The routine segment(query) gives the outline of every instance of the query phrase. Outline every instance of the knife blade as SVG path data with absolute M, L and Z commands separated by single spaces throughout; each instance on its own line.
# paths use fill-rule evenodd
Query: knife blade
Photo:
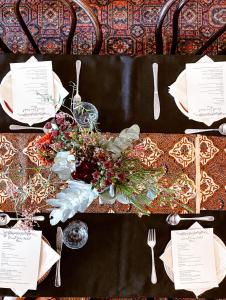
M 63 232 L 61 227 L 57 227 L 56 240 L 56 249 L 57 253 L 61 256 L 62 249 L 63 243 Z M 61 271 L 60 267 L 61 263 L 61 258 L 60 258 L 57 263 L 56 266 L 55 283 L 55 287 L 60 287 L 61 285 Z
M 157 63 L 153 63 L 152 66 L 153 71 L 154 87 L 154 103 L 153 101 L 154 107 L 154 119 L 157 120 L 159 118 L 160 114 L 160 101 L 158 91 L 158 65 Z

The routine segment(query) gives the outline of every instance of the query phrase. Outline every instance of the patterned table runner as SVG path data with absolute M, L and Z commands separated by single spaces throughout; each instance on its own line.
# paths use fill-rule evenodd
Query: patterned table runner
M 224 210 L 226 204 L 225 193 L 226 184 L 225 180 L 226 176 L 226 145 L 224 137 L 217 137 L 201 135 L 163 134 L 149 133 L 151 134 L 142 134 L 139 143 L 143 145 L 144 149 L 138 154 L 144 164 L 156 166 L 165 165 L 167 169 L 167 173 L 164 179 L 168 187 L 173 187 L 179 195 L 179 201 L 183 204 L 188 205 L 199 214 L 200 209 Z M 44 196 L 47 191 L 54 193 L 54 187 L 50 186 L 46 178 L 47 173 L 34 173 L 32 169 L 41 165 L 41 163 L 38 157 L 34 141 L 41 134 L 8 133 L 0 134 L 0 209 L 9 211 L 14 209 L 14 204 L 10 196 L 14 187 L 19 186 L 26 190 L 29 195 L 29 200 L 26 204 L 30 207 L 38 207 L 42 210 L 46 210 Z M 134 208 L 129 205 L 123 205 L 117 202 L 113 206 L 105 205 L 99 205 L 98 199 L 92 203 L 86 212 L 134 212 Z M 173 210 L 182 213 L 187 212 L 177 203 L 160 205 L 158 199 L 153 201 L 152 212 L 169 212 Z

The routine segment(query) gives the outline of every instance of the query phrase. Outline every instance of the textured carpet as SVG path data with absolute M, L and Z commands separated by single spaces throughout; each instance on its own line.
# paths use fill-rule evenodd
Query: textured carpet
M 96 13 L 101 24 L 104 37 L 101 54 L 107 54 L 112 55 L 117 54 L 138 55 L 155 53 L 155 45 L 154 32 L 157 16 L 165 0 L 88 0 Z M 65 48 L 65 40 L 70 27 L 70 15 L 68 9 L 66 8 L 56 0 L 22 0 L 21 8 L 24 18 L 40 47 L 43 53 L 62 53 Z M 226 23 L 226 0 L 196 0 L 189 3 L 182 11 L 179 23 L 180 29 L 180 38 L 179 53 L 189 53 L 202 45 L 204 41 L 208 39 L 213 32 L 217 31 L 220 27 Z M 27 39 L 19 27 L 13 9 L 13 4 L 16 0 L 0 0 L 0 35 L 10 48 L 15 52 L 29 53 L 33 52 L 32 48 Z M 92 25 L 86 15 L 82 10 L 77 8 L 77 16 L 78 20 L 77 33 L 74 38 L 73 45 L 73 54 L 90 54 L 95 38 Z M 164 24 L 165 48 L 165 54 L 169 50 L 172 32 L 171 23 L 173 12 L 173 8 L 166 19 Z M 216 51 L 226 45 L 226 32 L 208 51 L 208 53 L 216 53 Z

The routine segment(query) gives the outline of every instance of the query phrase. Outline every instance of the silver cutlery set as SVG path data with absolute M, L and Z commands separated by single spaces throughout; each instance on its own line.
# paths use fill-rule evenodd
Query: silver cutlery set
M 158 63 L 153 63 L 152 65 L 153 77 L 154 88 L 153 101 L 154 120 L 158 120 L 160 116 L 160 101 L 158 89 Z M 76 60 L 76 92 L 73 98 L 71 106 L 71 110 L 74 111 L 75 107 L 81 102 L 81 97 L 79 94 L 79 81 L 81 66 L 81 62 L 80 60 Z M 221 135 L 226 135 L 226 123 L 224 123 L 219 126 L 219 128 L 203 129 L 187 129 L 185 130 L 185 134 L 194 134 L 204 132 L 218 131 Z M 24 126 L 12 124 L 9 127 L 10 130 L 40 130 L 46 132 L 45 128 L 39 127 Z
M 160 102 L 158 90 L 158 64 L 153 62 L 152 67 L 153 73 L 154 91 L 153 100 L 154 116 L 154 120 L 158 120 L 160 115 Z M 154 248 L 156 244 L 156 229 L 149 229 L 148 232 L 147 244 L 151 249 L 151 256 L 152 260 L 151 265 L 151 284 L 157 284 L 157 278 L 155 264 Z M 177 225 L 181 221 L 193 220 L 202 221 L 214 221 L 214 216 L 195 217 L 191 217 L 183 218 L 176 214 L 171 214 L 167 216 L 166 221 L 169 225 L 173 226 Z M 81 61 L 77 59 L 76 64 L 76 93 L 73 98 L 72 105 L 72 111 L 77 103 L 81 102 L 81 97 L 79 94 L 79 80 L 81 65 Z M 221 135 L 226 135 L 226 123 L 222 123 L 217 129 L 186 129 L 184 134 L 193 134 L 197 133 L 213 131 L 218 131 Z M 56 242 L 56 249 L 57 253 L 61 256 L 62 249 L 63 245 L 63 233 L 61 227 L 57 227 Z M 0 226 L 6 225 L 12 220 L 23 220 L 27 218 L 12 218 L 8 215 L 4 213 L 0 213 Z M 60 269 L 61 259 L 56 264 L 55 287 L 61 287 L 61 273 Z M 10 125 L 9 130 L 16 130 L 31 129 L 40 130 L 44 131 L 46 129 L 39 127 L 35 127 L 15 125 Z M 32 218 L 35 221 L 43 221 L 45 216 L 36 216 Z
M 149 229 L 148 232 L 147 244 L 151 249 L 151 256 L 152 260 L 151 267 L 152 265 L 151 272 L 151 282 L 152 284 L 156 284 L 157 282 L 157 278 L 155 264 L 154 248 L 156 244 L 157 241 L 156 236 L 156 230 L 152 228 L 153 229 Z M 190 220 L 197 221 L 214 221 L 214 217 L 213 216 L 193 217 L 185 217 L 187 218 L 181 217 L 175 213 L 176 214 L 171 214 L 167 216 L 166 221 L 169 225 L 174 226 L 178 225 L 180 221 L 192 221 Z
M 45 217 L 40 215 L 41 216 L 25 217 L 10 217 L 8 214 L 4 213 L 0 213 L 0 226 L 6 226 L 11 221 L 31 220 L 35 222 L 45 221 Z M 61 228 L 62 227 L 57 227 L 56 242 L 56 251 L 60 256 L 61 257 L 62 248 L 63 244 L 63 232 Z M 60 287 L 61 285 L 61 275 L 60 264 L 60 260 L 58 260 L 56 264 L 55 284 L 55 287 Z
M 152 260 L 151 265 L 151 281 L 152 285 L 157 283 L 157 278 L 155 264 L 154 248 L 156 244 L 156 230 L 152 228 L 148 230 L 148 234 L 147 243 L 148 245 L 151 249 L 151 256 Z M 181 217 L 177 214 L 175 213 L 167 216 L 166 221 L 169 225 L 174 226 L 178 225 L 180 221 L 214 221 L 214 217 L 213 216 L 191 217 Z M 4 213 L 0 213 L 0 226 L 4 226 L 6 225 L 11 221 L 16 221 L 29 219 L 31 218 L 21 217 L 12 218 L 8 214 Z M 61 256 L 63 244 L 63 232 L 61 227 L 57 227 L 56 240 L 56 249 L 57 253 Z M 55 287 L 60 287 L 61 285 L 61 259 L 59 259 L 56 264 L 55 283 Z M 44 221 L 46 217 L 42 216 L 33 216 L 32 219 L 34 221 Z
M 157 63 L 153 63 L 152 66 L 153 73 L 154 89 L 153 101 L 154 113 L 154 120 L 158 120 L 158 119 L 160 115 L 160 102 L 158 90 L 158 65 Z M 185 130 L 185 134 L 193 134 L 205 132 L 210 132 L 217 131 L 222 135 L 226 135 L 226 123 L 224 123 L 220 125 L 219 128 L 203 129 L 187 129 Z

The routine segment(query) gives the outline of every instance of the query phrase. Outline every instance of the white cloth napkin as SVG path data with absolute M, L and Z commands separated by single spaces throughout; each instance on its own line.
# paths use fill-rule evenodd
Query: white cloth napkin
M 169 93 L 173 96 L 176 103 L 181 112 L 189 118 L 189 112 L 185 112 L 187 111 L 183 108 L 188 108 L 187 90 L 186 83 L 186 69 L 179 74 L 179 75 L 176 80 L 173 84 L 169 86 Z M 220 117 L 208 117 L 210 118 L 202 117 L 196 117 L 198 118 L 193 118 L 193 120 L 204 123 L 208 126 L 213 125 L 211 124 L 221 119 Z M 197 63 L 214 63 L 214 62 L 211 58 L 207 56 L 203 56 L 200 60 L 197 61 Z
M 41 242 L 41 247 L 40 258 L 39 267 L 38 280 L 41 279 L 44 274 L 48 271 L 49 271 L 52 266 L 60 259 L 60 255 L 54 250 L 42 239 Z M 27 289 L 13 289 L 12 287 L 12 290 L 17 296 L 22 297 L 27 291 Z M 18 223 L 14 226 L 14 228 L 20 226 L 20 222 L 16 222 Z
M 226 275 L 226 247 L 214 234 L 214 245 L 215 259 L 218 284 L 223 280 Z M 173 264 L 172 249 L 172 245 L 170 240 L 170 244 L 166 248 L 164 252 L 160 257 L 160 259 L 164 262 L 164 266 L 168 268 L 169 274 L 168 274 L 171 280 L 173 281 Z M 197 297 L 202 294 L 208 290 L 212 288 L 212 287 L 207 288 L 209 289 L 199 289 L 191 290 L 196 296 Z M 188 229 L 194 229 L 203 228 L 198 222 L 196 222 Z M 205 249 L 202 250 L 205 251 Z

